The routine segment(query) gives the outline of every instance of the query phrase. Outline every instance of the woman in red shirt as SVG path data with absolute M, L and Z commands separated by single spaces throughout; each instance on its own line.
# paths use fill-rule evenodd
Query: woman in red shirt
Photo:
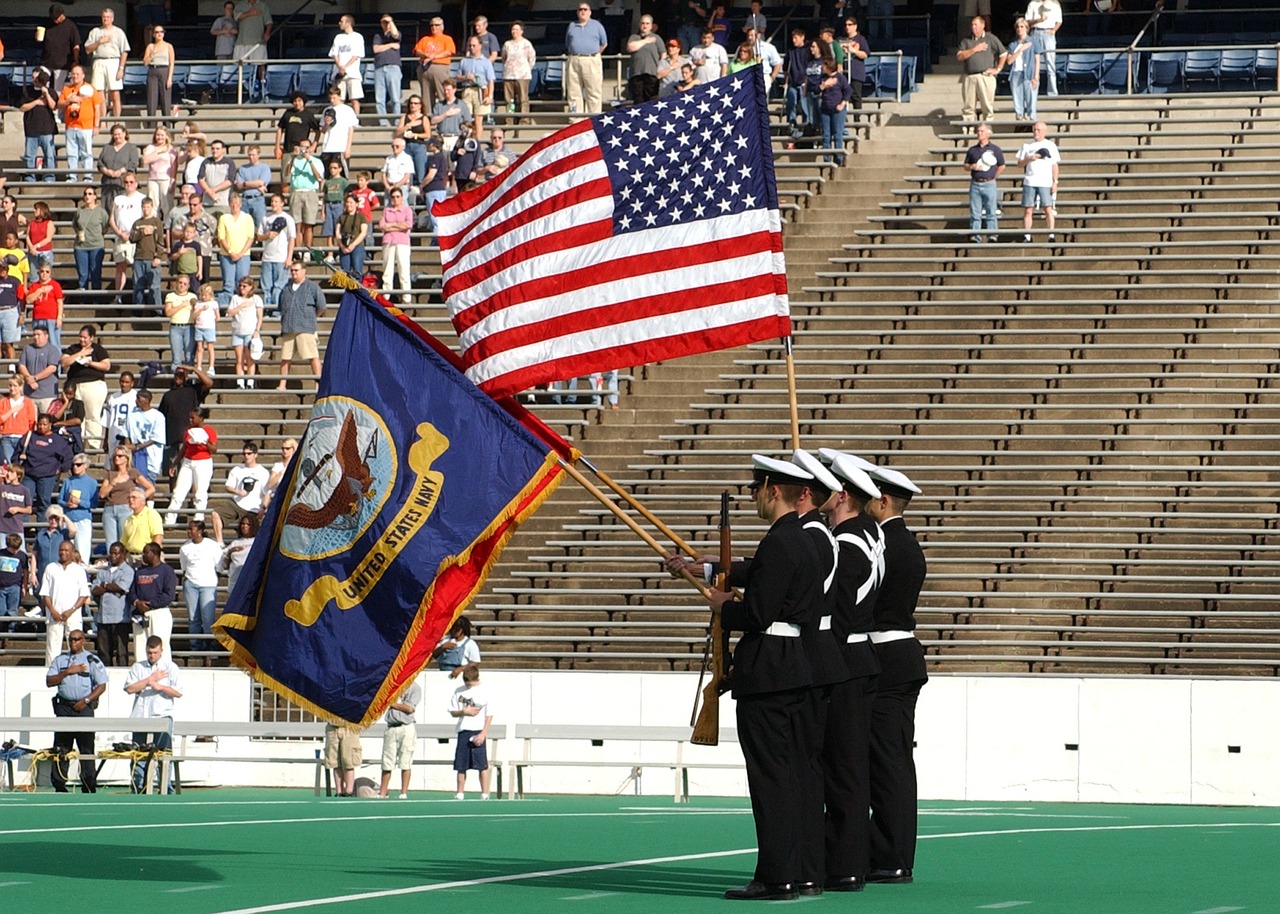
M 189 418 L 190 425 L 185 433 L 176 458 L 168 473 L 174 480 L 174 489 L 165 517 L 166 526 L 174 526 L 187 495 L 193 491 L 194 520 L 203 520 L 213 471 L 213 455 L 217 449 L 217 435 L 215 430 L 205 424 L 209 414 L 208 408 L 202 407 L 191 412 Z
M 33 206 L 33 217 L 26 227 L 26 247 L 32 274 L 42 265 L 53 265 L 53 244 L 56 228 L 48 204 L 43 201 L 36 201 Z
M 42 325 L 46 328 L 55 351 L 61 352 L 61 332 L 64 316 L 64 292 L 59 282 L 52 278 L 52 265 L 44 262 L 37 268 L 35 281 L 27 286 L 25 300 L 31 307 L 32 328 Z

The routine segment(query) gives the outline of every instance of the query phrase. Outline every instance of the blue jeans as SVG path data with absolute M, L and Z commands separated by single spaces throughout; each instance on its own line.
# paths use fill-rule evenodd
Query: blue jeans
M 84 289 L 98 290 L 102 288 L 102 268 L 105 252 L 104 248 L 88 249 L 75 248 L 73 252 L 76 265 L 79 289 Z
M 214 620 L 216 591 L 216 586 L 199 586 L 184 581 L 183 592 L 189 616 L 189 631 L 192 635 L 209 633 Z M 193 640 L 192 648 L 198 650 L 207 649 L 203 640 Z
M 157 308 L 162 307 L 161 284 L 161 273 L 160 268 L 154 265 L 152 261 L 138 256 L 133 262 L 134 303 L 140 305 L 150 304 Z
M 1011 71 L 1009 77 L 1015 117 L 1028 117 L 1034 121 L 1036 115 L 1037 87 L 1031 83 L 1032 75 L 1029 69 L 1021 71 Z
M 786 89 L 785 100 L 785 109 L 787 121 L 795 121 L 798 115 L 807 123 L 813 123 L 813 116 L 811 108 L 811 101 L 803 86 L 791 86 Z
M 30 494 L 32 498 L 33 517 L 38 520 L 44 520 L 44 511 L 53 501 L 53 497 L 58 481 L 56 476 L 42 477 L 35 477 L 28 475 L 23 478 L 23 484 Z
M 93 181 L 93 131 L 79 128 L 67 128 L 66 133 L 66 152 L 68 168 L 74 171 L 78 170 L 85 173 L 83 180 Z M 69 180 L 82 180 L 79 176 L 71 173 Z
M 149 733 L 144 731 L 133 733 L 133 741 L 141 746 L 150 743 L 160 750 L 170 750 L 172 746 L 171 738 L 166 729 L 162 731 Z M 139 759 L 135 764 L 132 777 L 134 792 L 141 793 L 145 790 L 148 765 L 146 759 Z M 154 781 L 158 784 L 160 779 L 159 772 L 159 765 L 163 763 L 163 759 L 158 758 L 152 760 L 150 773 Z M 175 787 L 170 781 L 168 792 L 173 794 Z
M 102 508 L 102 523 L 104 542 L 107 548 L 119 540 L 123 530 L 124 522 L 131 513 L 129 505 L 107 505 Z
M 358 281 L 364 276 L 365 245 L 361 244 L 354 247 L 350 253 L 340 253 L 338 258 L 341 269 L 354 279 Z
M 1030 33 L 1034 49 L 1041 57 L 1042 66 L 1046 73 L 1047 83 L 1046 94 L 1050 96 L 1058 95 L 1056 67 L 1056 35 L 1046 29 L 1033 28 Z
M 824 148 L 837 149 L 841 152 L 833 157 L 826 157 L 827 162 L 834 160 L 836 164 L 844 164 L 844 158 L 843 154 L 846 123 L 846 114 L 845 110 L 829 111 L 819 109 Z
M 991 180 L 985 182 L 971 181 L 969 193 L 970 215 L 970 230 L 975 233 L 983 229 L 989 232 L 994 232 L 998 230 L 996 211 L 998 207 L 997 181 Z
M 6 464 L 10 463 L 12 456 L 20 450 L 21 443 L 23 435 L 6 435 L 0 438 L 0 463 Z
M 429 191 L 425 193 L 424 200 L 426 211 L 428 215 L 430 230 L 433 235 L 437 232 L 437 223 L 433 214 L 431 214 L 431 206 L 436 202 L 446 199 L 447 191 L 443 190 Z
M 386 65 L 375 68 L 374 81 L 376 112 L 381 115 L 389 112 L 398 116 L 401 112 L 402 76 L 401 66 L 397 65 Z M 382 127 L 390 126 L 391 122 L 386 118 L 379 120 Z
M 285 263 L 262 261 L 261 266 L 261 280 L 263 301 L 266 306 L 273 308 L 278 305 L 280 291 L 282 290 L 287 279 L 287 268 Z
M 24 144 L 24 165 L 28 172 L 23 179 L 27 181 L 35 181 L 35 176 L 33 172 L 36 168 L 37 154 L 42 154 L 43 158 L 42 168 L 50 172 L 44 176 L 43 180 L 51 182 L 55 180 L 55 176 L 51 172 L 56 166 L 56 158 L 53 135 L 26 136 Z
M 894 5 L 892 0 L 870 0 L 867 6 L 867 16 L 869 20 L 867 35 L 874 47 L 892 42 L 894 29 L 892 18 L 894 14 Z
M 189 324 L 178 325 L 170 324 L 169 334 L 171 353 L 171 370 L 181 365 L 190 364 L 193 358 L 194 350 L 194 327 Z
M 265 195 L 258 192 L 256 196 L 242 196 L 242 207 L 243 211 L 249 213 L 253 219 L 255 227 L 263 222 L 266 212 L 266 199 Z
M 229 256 L 223 255 L 219 257 L 223 287 L 217 298 L 220 304 L 225 309 L 230 303 L 231 297 L 236 293 L 238 284 L 240 280 L 249 276 L 251 262 L 250 255 L 246 254 L 237 261 L 233 261 Z
M 8 616 L 15 617 L 20 614 L 21 584 L 0 588 L 0 617 Z
M 405 150 L 414 163 L 415 185 L 421 184 L 426 175 L 428 164 L 428 156 L 425 144 L 420 142 L 407 142 Z

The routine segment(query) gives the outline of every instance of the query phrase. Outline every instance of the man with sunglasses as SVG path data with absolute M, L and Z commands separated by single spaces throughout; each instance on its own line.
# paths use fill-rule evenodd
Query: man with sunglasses
M 55 717 L 80 718 L 93 717 L 99 698 L 105 690 L 108 679 L 105 666 L 99 658 L 87 649 L 85 632 L 77 628 L 68 634 L 69 649 L 53 658 L 46 675 L 46 686 L 57 690 L 52 700 Z M 82 793 L 96 793 L 95 761 L 92 757 L 94 750 L 94 736 L 92 732 L 55 732 L 54 739 L 55 758 L 51 770 L 51 781 L 56 792 L 66 793 L 69 765 L 64 755 L 74 743 L 81 758 L 80 771 Z
M 602 54 L 609 42 L 603 25 L 591 18 L 591 8 L 584 2 L 577 6 L 577 19 L 567 27 L 565 42 L 568 59 L 566 63 L 566 95 L 571 113 L 584 114 L 593 114 L 602 112 L 603 88 Z

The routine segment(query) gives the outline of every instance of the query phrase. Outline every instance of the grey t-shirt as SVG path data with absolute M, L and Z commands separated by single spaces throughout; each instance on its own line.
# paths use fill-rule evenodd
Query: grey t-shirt
M 631 54 L 631 76 L 646 75 L 652 75 L 656 76 L 661 58 L 663 54 L 664 44 L 661 38 L 653 33 L 654 41 L 649 42 Z M 636 34 L 630 37 L 629 41 L 638 41 L 642 39 L 642 35 Z
M 959 47 L 960 51 L 968 50 L 979 44 L 986 43 L 986 49 L 975 53 L 961 63 L 966 75 L 978 74 L 994 67 L 997 60 L 1006 53 L 1005 47 L 998 38 L 989 32 L 978 38 L 971 37 L 962 40 Z
M 412 725 L 416 722 L 414 713 L 408 713 L 389 707 L 385 717 L 386 723 L 390 725 Z M 402 703 L 410 705 L 416 709 L 421 700 L 421 687 L 414 681 L 396 700 L 396 703 Z
M 20 360 L 21 364 L 34 377 L 51 365 L 58 366 L 62 354 L 50 341 L 43 347 L 37 347 L 32 343 L 24 347 Z M 33 399 L 51 399 L 57 395 L 58 379 L 58 372 L 56 371 L 39 381 L 36 389 L 25 392 Z

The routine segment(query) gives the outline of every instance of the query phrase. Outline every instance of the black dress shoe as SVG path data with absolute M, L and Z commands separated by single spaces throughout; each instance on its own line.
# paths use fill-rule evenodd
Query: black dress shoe
M 874 869 L 866 878 L 866 883 L 895 884 L 911 883 L 913 879 L 911 869 Z
M 823 894 L 823 886 L 813 881 L 795 883 L 798 894 L 802 896 L 815 896 Z
M 825 884 L 826 891 L 840 892 L 853 892 L 862 891 L 865 887 L 866 881 L 863 877 L 855 876 L 846 876 L 842 877 L 828 877 Z
M 765 883 L 754 880 L 744 886 L 726 891 L 724 897 L 730 900 L 793 900 L 799 896 L 795 885 L 791 883 Z

